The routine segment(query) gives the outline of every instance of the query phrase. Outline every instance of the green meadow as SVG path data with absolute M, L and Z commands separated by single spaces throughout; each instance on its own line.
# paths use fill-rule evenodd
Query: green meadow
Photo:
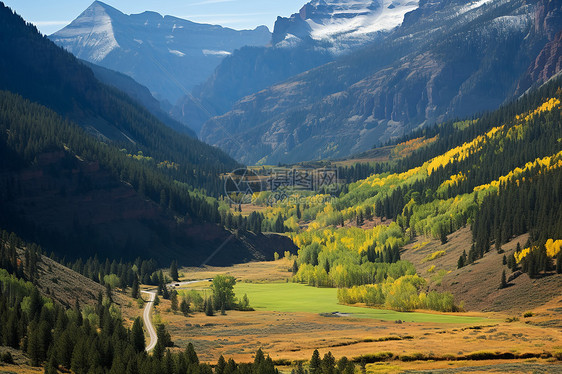
M 246 293 L 250 300 L 250 304 L 254 309 L 259 310 L 286 312 L 329 313 L 337 312 L 347 314 L 351 317 L 358 318 L 369 318 L 390 321 L 400 320 L 410 322 L 454 323 L 459 324 L 481 323 L 488 320 L 484 318 L 465 316 L 461 315 L 414 312 L 399 312 L 390 310 L 340 305 L 337 300 L 337 288 L 318 288 L 296 283 L 236 283 L 235 292 L 240 299 Z

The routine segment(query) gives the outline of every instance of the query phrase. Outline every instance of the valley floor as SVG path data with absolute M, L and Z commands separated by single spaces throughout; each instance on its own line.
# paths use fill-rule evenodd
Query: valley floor
M 315 348 L 320 351 L 321 356 L 330 351 L 338 358 L 345 356 L 359 360 L 361 356 L 367 357 L 367 362 L 381 352 L 391 352 L 393 358 L 384 362 L 374 362 L 367 365 L 367 371 L 371 373 L 437 369 L 441 372 L 557 372 L 561 367 L 555 358 L 539 358 L 541 354 L 557 352 L 562 348 L 562 329 L 549 327 L 545 321 L 562 320 L 562 296 L 533 310 L 533 317 L 525 318 L 517 311 L 456 313 L 452 314 L 428 313 L 402 313 L 403 318 L 394 317 L 393 311 L 381 311 L 381 317 L 360 315 L 364 308 L 337 305 L 333 289 L 320 289 L 287 283 L 291 262 L 284 259 L 278 261 L 244 264 L 226 268 L 184 268 L 184 279 L 202 279 L 225 273 L 235 276 L 239 282 L 236 287 L 238 298 L 247 293 L 256 312 L 228 311 L 226 316 L 217 315 L 210 317 L 197 312 L 188 317 L 171 312 L 169 300 L 163 300 L 157 308 L 158 318 L 166 323 L 176 345 L 182 348 L 192 341 L 201 359 L 215 364 L 221 354 L 237 361 L 251 361 L 257 348 L 261 348 L 279 363 L 293 363 L 297 360 L 309 360 Z M 512 354 L 516 356 L 527 355 L 525 359 L 485 360 L 486 355 L 477 360 L 465 358 L 476 352 Z M 299 289 L 291 299 L 289 292 L 293 287 L 301 287 L 319 295 L 315 298 L 310 294 L 308 303 L 296 295 L 303 292 Z M 208 289 L 208 281 L 189 286 L 201 290 Z M 323 297 L 333 297 L 331 304 L 321 300 Z M 264 287 L 277 293 L 264 295 Z M 291 366 L 281 366 L 281 371 L 290 371 Z M 359 311 L 354 315 L 346 314 L 350 309 Z M 391 313 L 391 317 L 385 318 L 383 313 Z M 324 314 L 317 308 L 325 307 Z

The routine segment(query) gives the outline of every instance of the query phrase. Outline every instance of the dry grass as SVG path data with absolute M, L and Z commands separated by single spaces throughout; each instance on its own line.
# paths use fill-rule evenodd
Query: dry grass
M 493 248 L 481 260 L 457 270 L 457 262 L 463 251 L 469 252 L 471 240 L 471 231 L 467 227 L 449 235 L 447 243 L 443 245 L 437 240 L 433 239 L 421 238 L 405 247 L 401 254 L 401 258 L 413 262 L 419 274 L 430 275 L 443 275 L 431 278 L 430 287 L 442 291 L 449 291 L 453 293 L 458 301 L 464 301 L 465 309 L 479 311 L 504 312 L 521 318 L 524 311 L 532 311 L 562 294 L 562 274 L 553 274 L 537 279 L 530 279 L 525 273 L 511 282 L 508 288 L 499 289 L 502 270 L 506 270 L 508 278 L 511 274 L 507 266 L 501 265 L 504 254 L 508 256 L 515 250 L 517 243 L 524 244 L 527 240 L 527 234 L 513 239 L 502 247 L 505 253 L 497 253 Z M 446 251 L 444 255 L 433 261 L 424 263 L 424 259 L 438 251 Z M 435 265 L 430 274 L 428 270 Z M 423 246 L 419 245 L 426 242 L 430 242 Z M 562 325 L 559 317 L 558 325 Z
M 503 322 L 483 327 L 473 326 L 455 326 L 432 323 L 399 323 L 366 319 L 357 319 L 341 317 L 324 317 L 317 314 L 303 313 L 287 313 L 260 311 L 252 312 L 231 311 L 225 316 L 208 317 L 201 313 L 194 313 L 192 317 L 187 318 L 167 311 L 170 307 L 166 300 L 158 307 L 163 321 L 167 323 L 175 343 L 183 349 L 189 341 L 195 345 L 203 361 L 215 362 L 221 354 L 242 361 L 249 361 L 257 348 L 263 348 L 275 359 L 301 360 L 309 359 L 314 349 L 319 349 L 322 355 L 330 350 L 336 357 L 346 356 L 350 357 L 388 350 L 398 356 L 418 352 L 428 355 L 461 355 L 480 350 L 522 353 L 540 353 L 544 351 L 553 352 L 562 345 L 562 334 L 559 330 L 547 329 L 518 322 L 514 323 Z M 392 340 L 380 339 L 391 336 L 412 336 L 412 339 Z
M 523 360 L 514 361 L 512 360 L 494 360 L 472 361 L 414 361 L 405 363 L 396 361 L 386 362 L 381 362 L 367 365 L 367 374 L 418 373 L 445 373 L 449 374 L 456 373 L 510 373 L 514 374 L 541 373 L 561 373 L 559 364 L 545 359 L 538 359 L 530 362 Z
M 2 356 L 5 352 L 9 352 L 11 354 L 15 364 L 7 364 L 0 361 L 0 374 L 16 373 L 29 374 L 34 373 L 32 374 L 42 373 L 44 372 L 43 368 L 32 367 L 28 365 L 29 359 L 22 351 L 11 348 L 10 347 L 0 346 L 0 356 Z
M 202 360 L 214 363 L 221 354 L 239 361 L 250 361 L 257 348 L 262 348 L 275 359 L 306 360 L 310 358 L 314 349 L 318 349 L 322 355 L 330 351 L 338 358 L 344 356 L 353 357 L 387 351 L 399 356 L 417 353 L 442 356 L 449 355 L 457 357 L 477 351 L 528 353 L 554 352 L 562 347 L 562 330 L 540 326 L 549 319 L 562 319 L 562 309 L 558 310 L 555 301 L 533 311 L 533 316 L 510 323 L 506 322 L 507 313 L 471 313 L 467 315 L 488 318 L 493 318 L 495 322 L 473 325 L 384 321 L 343 317 L 328 317 L 317 314 L 262 311 L 248 312 L 229 311 L 227 315 L 209 317 L 201 313 L 194 313 L 188 318 L 170 311 L 169 301 L 164 300 L 157 308 L 162 320 L 167 324 L 178 349 L 183 349 L 190 341 L 194 344 Z M 283 280 L 291 276 L 287 269 L 291 261 L 280 260 L 276 262 L 253 263 L 226 268 L 181 269 L 189 279 L 206 278 L 221 273 L 228 273 L 245 282 L 262 282 L 270 279 Z M 369 366 L 369 372 L 395 372 L 414 369 L 452 368 L 464 366 L 486 365 L 486 361 L 422 362 L 410 362 L 393 361 Z M 451 266 L 447 249 L 447 254 L 434 262 L 443 270 Z M 392 340 L 386 338 L 412 336 L 412 338 Z M 510 360 L 506 364 L 520 363 L 524 360 Z M 428 243 L 428 254 L 436 251 Z M 419 255 L 421 259 L 427 255 L 424 248 Z M 208 284 L 198 284 L 194 288 L 205 288 Z M 493 365 L 502 364 L 501 360 L 494 360 Z
M 234 276 L 238 282 L 251 282 L 255 283 L 268 282 L 284 282 L 291 278 L 292 274 L 291 269 L 293 262 L 288 259 L 283 258 L 277 261 L 261 262 L 254 262 L 242 264 L 237 264 L 230 267 L 214 267 L 210 266 L 183 268 L 180 270 L 181 280 L 192 280 L 213 278 L 216 274 L 226 274 Z

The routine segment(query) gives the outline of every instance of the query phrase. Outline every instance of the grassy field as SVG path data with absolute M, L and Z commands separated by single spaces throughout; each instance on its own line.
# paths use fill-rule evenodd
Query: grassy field
M 171 311 L 169 300 L 161 299 L 161 304 L 154 308 L 166 324 L 178 351 L 193 343 L 202 361 L 216 363 L 220 355 L 244 362 L 252 361 L 256 350 L 261 348 L 274 359 L 287 360 L 309 360 L 314 350 L 319 349 L 321 356 L 330 351 L 336 358 L 375 354 L 379 352 L 390 352 L 399 357 L 416 354 L 462 356 L 476 351 L 526 353 L 556 352 L 562 348 L 562 334 L 555 323 L 560 320 L 562 295 L 539 308 L 529 308 L 533 313 L 533 317 L 523 318 L 521 313 L 489 313 L 480 312 L 449 314 L 426 312 L 401 313 L 393 311 L 338 305 L 335 289 L 315 288 L 289 282 L 292 261 L 284 259 L 278 261 L 242 264 L 224 268 L 212 267 L 181 269 L 182 279 L 206 279 L 218 274 L 228 274 L 237 278 L 236 293 L 239 298 L 248 293 L 251 306 L 257 310 L 251 312 L 229 311 L 224 315 L 207 316 L 200 312 L 193 312 L 187 317 Z M 422 361 L 410 362 L 394 359 L 387 362 L 367 365 L 367 373 L 395 373 L 407 370 L 427 370 L 444 369 L 454 372 L 462 371 L 464 366 L 470 367 L 470 372 L 480 372 L 474 365 L 497 366 L 499 372 L 533 372 L 534 367 L 526 366 L 525 360 L 463 361 Z M 448 254 L 439 259 L 438 271 L 455 266 L 458 256 L 449 247 L 442 247 Z M 180 294 L 189 289 L 206 290 L 209 296 L 209 281 L 180 288 Z M 533 359 L 528 364 L 550 365 L 543 372 L 549 372 L 558 362 L 546 362 L 553 359 Z M 421 259 L 435 251 L 430 242 L 426 248 L 411 252 Z M 338 312 L 345 317 L 333 317 L 332 312 Z M 288 373 L 291 369 L 285 366 L 282 371 Z M 450 241 L 456 242 L 451 234 Z
M 337 290 L 333 288 L 317 288 L 295 283 L 266 283 L 262 284 L 244 283 L 238 283 L 235 287 L 235 293 L 240 297 L 247 293 L 252 307 L 258 310 L 284 312 L 331 313 L 337 312 L 341 314 L 359 318 L 370 318 L 387 321 L 393 321 L 400 320 L 410 322 L 457 323 L 479 323 L 487 320 L 482 318 L 451 314 L 416 312 L 400 312 L 389 310 L 339 305 L 337 299 Z

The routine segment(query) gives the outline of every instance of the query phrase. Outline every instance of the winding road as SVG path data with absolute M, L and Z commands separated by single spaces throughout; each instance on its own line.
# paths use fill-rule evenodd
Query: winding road
M 151 317 L 151 313 L 154 302 L 156 295 L 156 291 L 140 291 L 149 295 L 149 299 L 146 304 L 143 314 L 143 320 L 150 337 L 150 343 L 145 347 L 146 353 L 150 351 L 156 346 L 157 340 L 157 336 L 156 331 L 152 323 Z
M 150 340 L 149 344 L 145 348 L 146 352 L 153 350 L 157 343 L 157 334 L 151 319 L 151 313 L 154 302 L 157 292 L 156 290 L 144 290 L 140 292 L 150 295 L 148 299 L 143 314 L 144 324 L 149 334 Z M 195 280 L 191 281 L 175 282 L 165 285 L 169 288 L 175 288 L 199 282 L 210 281 L 210 279 L 204 279 L 202 280 Z

